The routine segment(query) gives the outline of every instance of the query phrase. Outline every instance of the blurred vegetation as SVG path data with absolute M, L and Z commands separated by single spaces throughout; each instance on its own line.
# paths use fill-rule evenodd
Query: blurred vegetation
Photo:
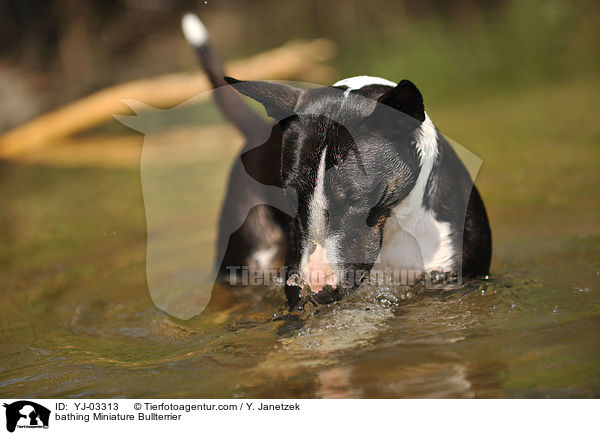
M 583 75 L 598 75 L 600 63 L 598 57 L 589 55 L 600 51 L 600 35 L 597 24 L 600 18 L 600 4 L 596 2 L 581 2 L 521 0 L 507 3 L 495 8 L 472 7 L 463 9 L 452 15 L 431 14 L 416 21 L 407 18 L 405 26 L 389 26 L 385 32 L 379 31 L 366 35 L 354 35 L 347 47 L 355 47 L 354 58 L 345 55 L 346 49 L 342 49 L 339 61 L 340 70 L 350 75 L 359 73 L 363 67 L 368 74 L 379 74 L 393 79 L 410 78 L 425 90 L 427 100 L 461 99 L 472 93 L 480 96 L 490 92 L 510 92 L 544 81 L 551 81 Z M 358 51 L 360 61 L 356 63 Z
M 0 108 L 0 131 L 20 123 L 42 112 L 107 86 L 133 79 L 167 72 L 197 68 L 194 57 L 180 34 L 179 21 L 182 13 L 189 10 L 197 12 L 209 27 L 214 45 L 225 59 L 238 58 L 277 46 L 293 38 L 327 37 L 341 47 L 334 63 L 340 78 L 360 74 L 383 76 L 392 80 L 409 78 L 423 89 L 428 104 L 520 89 L 544 81 L 558 81 L 578 76 L 591 76 L 600 73 L 600 62 L 596 53 L 600 52 L 600 4 L 592 0 L 526 0 L 390 1 L 333 0 L 329 1 L 221 0 L 196 1 L 186 0 L 99 0 L 86 2 L 71 0 L 6 0 L 0 4 Z

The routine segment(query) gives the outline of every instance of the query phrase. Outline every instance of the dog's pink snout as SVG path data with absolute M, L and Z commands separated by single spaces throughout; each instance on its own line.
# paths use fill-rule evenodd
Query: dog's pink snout
M 326 252 L 322 245 L 317 243 L 314 252 L 309 257 L 307 269 L 307 281 L 311 290 L 315 293 L 320 292 L 326 285 L 330 285 L 331 287 L 335 288 L 337 284 L 337 277 L 335 274 L 333 269 L 327 261 Z

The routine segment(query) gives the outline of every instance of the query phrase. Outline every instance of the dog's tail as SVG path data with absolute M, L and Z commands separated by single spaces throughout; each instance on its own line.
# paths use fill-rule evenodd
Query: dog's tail
M 248 138 L 252 137 L 266 125 L 266 121 L 245 104 L 240 95 L 223 80 L 225 75 L 222 63 L 210 44 L 208 31 L 202 22 L 195 14 L 188 13 L 183 16 L 181 25 L 185 38 L 194 49 L 213 87 L 220 89 L 214 93 L 216 101 L 226 118 L 240 130 L 242 134 Z

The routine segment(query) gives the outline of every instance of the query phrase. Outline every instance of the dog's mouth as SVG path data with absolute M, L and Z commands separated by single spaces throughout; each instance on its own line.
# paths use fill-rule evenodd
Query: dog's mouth
M 340 285 L 334 287 L 328 284 L 325 285 L 316 292 L 312 291 L 308 283 L 301 278 L 298 274 L 292 274 L 288 279 L 286 283 L 289 287 L 293 287 L 298 289 L 299 299 L 290 309 L 291 313 L 293 311 L 305 310 L 308 305 L 312 305 L 311 311 L 320 306 L 324 306 L 341 300 L 354 290 L 358 285 L 351 288 L 347 288 Z

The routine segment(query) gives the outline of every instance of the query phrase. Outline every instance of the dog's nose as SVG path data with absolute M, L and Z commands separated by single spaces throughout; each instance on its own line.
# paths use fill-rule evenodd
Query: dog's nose
M 321 244 L 317 243 L 314 252 L 310 255 L 307 267 L 306 280 L 314 293 L 320 292 L 324 286 L 329 285 L 335 289 L 338 280 L 333 269 L 327 261 L 326 251 Z

